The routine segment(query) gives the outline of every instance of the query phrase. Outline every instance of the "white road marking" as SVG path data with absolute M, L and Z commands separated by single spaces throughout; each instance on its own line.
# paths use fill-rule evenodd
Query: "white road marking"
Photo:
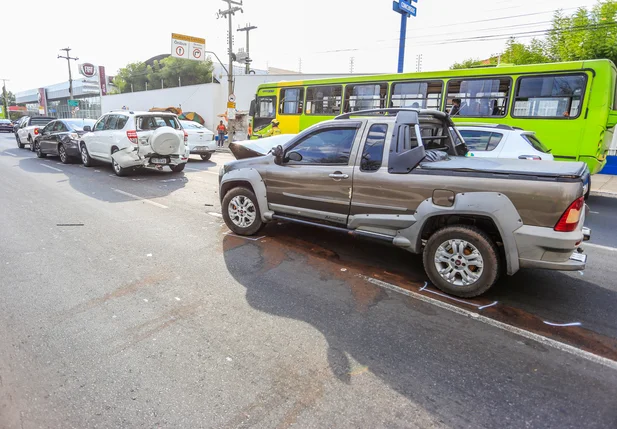
M 600 245 L 588 243 L 583 243 L 583 246 L 605 250 L 611 251 L 613 252 L 617 252 L 617 248 L 615 248 L 607 246 Z
M 582 326 L 582 324 L 581 322 L 563 323 L 562 324 L 558 323 L 546 322 L 548 321 L 543 321 L 544 324 L 557 327 L 565 327 L 578 326 Z
M 588 213 L 593 214 L 599 214 L 599 212 L 591 211 Z
M 420 289 L 420 291 L 424 291 L 437 295 L 441 296 L 448 299 L 468 305 L 474 306 L 478 308 L 480 310 L 491 307 L 498 304 L 498 300 L 488 305 L 481 306 L 481 305 L 473 303 L 468 301 L 457 299 L 453 297 L 443 293 L 429 289 L 428 288 L 428 282 L 425 282 L 424 286 Z
M 9 152 L 4 151 L 1 153 L 11 156 L 16 157 L 18 156 L 14 154 Z
M 63 170 L 47 165 L 41 163 L 40 165 L 49 169 L 51 169 L 59 172 L 63 172 Z
M 617 361 L 612 360 L 575 347 L 529 331 L 504 323 L 498 321 L 471 311 L 435 299 L 412 291 L 407 290 L 383 281 L 366 276 L 360 274 L 360 277 L 377 286 L 386 289 L 405 295 L 450 311 L 461 315 L 466 316 L 494 327 L 520 336 L 526 338 L 586 360 L 603 365 L 612 369 L 617 370 Z
M 211 212 L 206 213 L 208 214 L 215 217 L 222 218 L 222 215 L 219 213 Z
M 149 200 L 133 194 L 113 188 L 111 189 L 114 190 L 114 191 L 123 195 L 131 197 L 137 200 L 139 200 L 152 205 L 162 208 L 167 209 L 168 207 L 162 204 Z
M 231 232 L 228 232 L 223 235 L 227 235 L 231 236 L 248 240 L 253 241 L 258 241 L 266 237 L 267 236 L 263 236 L 255 238 L 248 237 L 237 235 Z

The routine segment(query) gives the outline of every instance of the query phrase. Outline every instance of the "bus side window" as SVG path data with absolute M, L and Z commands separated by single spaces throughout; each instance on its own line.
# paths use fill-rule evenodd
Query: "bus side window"
M 388 84 L 384 82 L 385 83 L 363 84 L 348 84 L 345 89 L 345 94 L 344 113 L 371 109 L 385 108 L 386 104 Z
M 286 89 L 281 89 L 280 94 L 281 101 L 279 107 L 279 114 L 290 115 L 297 115 L 302 113 L 303 108 L 304 92 L 304 88 L 284 88 Z
M 514 101 L 512 117 L 543 117 L 566 118 L 577 118 L 581 112 L 581 105 L 586 83 L 586 76 L 582 74 L 575 75 L 539 76 L 522 77 L 518 79 Z
M 512 80 L 508 77 L 493 78 L 453 79 L 448 82 L 448 89 L 447 93 L 448 105 L 447 107 L 451 108 L 453 99 L 460 99 L 461 103 L 459 112 L 457 116 L 462 117 L 502 117 L 506 115 L 507 108 L 511 85 Z
M 390 107 L 407 107 L 439 110 L 441 107 L 441 103 L 443 88 L 443 81 L 418 81 L 416 82 L 399 82 L 393 83 L 391 92 Z
M 306 91 L 306 101 L 305 114 L 310 115 L 319 115 L 330 116 L 340 114 L 342 101 L 342 85 L 337 85 L 333 86 L 318 86 L 308 87 Z

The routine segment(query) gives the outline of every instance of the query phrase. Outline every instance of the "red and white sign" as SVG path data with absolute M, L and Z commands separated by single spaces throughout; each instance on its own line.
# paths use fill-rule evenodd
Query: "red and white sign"
M 205 61 L 205 39 L 195 37 L 172 33 L 171 44 L 171 54 L 173 57 L 201 61 Z
M 79 73 L 88 78 L 89 78 L 93 77 L 97 75 L 97 71 L 96 66 L 90 63 L 84 63 L 79 65 Z
M 107 93 L 107 81 L 106 77 L 105 68 L 104 66 L 99 66 L 99 74 L 100 92 L 102 96 L 106 95 Z

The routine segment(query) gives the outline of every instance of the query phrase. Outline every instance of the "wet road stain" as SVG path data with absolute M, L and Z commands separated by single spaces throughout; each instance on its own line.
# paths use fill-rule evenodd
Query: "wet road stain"
M 286 261 L 300 259 L 324 279 L 334 278 L 343 282 L 348 286 L 355 301 L 357 311 L 365 312 L 389 295 L 385 290 L 368 282 L 364 277 L 370 277 L 448 304 L 457 306 L 495 320 L 581 349 L 602 357 L 617 361 L 617 339 L 600 334 L 581 326 L 553 326 L 546 324 L 542 318 L 522 309 L 499 303 L 493 299 L 482 297 L 471 299 L 463 299 L 447 296 L 430 285 L 424 289 L 426 278 L 420 263 L 410 263 L 409 259 L 415 257 L 401 251 L 385 255 L 381 250 L 385 247 L 381 245 L 374 249 L 366 251 L 371 246 L 365 241 L 358 245 L 358 240 L 334 234 L 326 237 L 321 230 L 307 229 L 315 233 L 310 236 L 299 233 L 297 226 L 279 225 L 266 231 L 266 238 L 254 242 L 234 237 L 224 238 L 224 252 L 246 245 L 258 247 L 262 261 L 257 270 L 262 273 L 275 269 Z M 330 240 L 339 240 L 334 247 L 345 252 L 344 256 L 328 248 Z M 418 311 L 415 304 L 408 307 Z M 433 312 L 426 307 L 425 311 Z
M 60 319 L 67 319 L 101 305 L 111 300 L 127 296 L 133 294 L 142 289 L 147 287 L 154 286 L 168 279 L 168 276 L 164 274 L 153 274 L 140 279 L 136 280 L 126 284 L 102 296 L 95 298 L 66 310 L 60 314 Z

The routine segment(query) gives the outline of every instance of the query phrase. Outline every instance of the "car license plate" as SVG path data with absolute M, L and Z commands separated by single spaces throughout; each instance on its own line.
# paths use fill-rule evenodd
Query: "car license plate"
M 168 162 L 169 161 L 165 158 L 151 158 L 150 161 L 153 164 L 167 164 Z
M 582 253 L 581 253 L 576 252 L 571 255 L 570 259 L 573 260 L 584 263 L 586 263 L 587 257 L 587 255 Z
M 207 148 L 203 146 L 196 146 L 195 148 L 194 146 L 194 151 L 203 151 L 207 150 Z

